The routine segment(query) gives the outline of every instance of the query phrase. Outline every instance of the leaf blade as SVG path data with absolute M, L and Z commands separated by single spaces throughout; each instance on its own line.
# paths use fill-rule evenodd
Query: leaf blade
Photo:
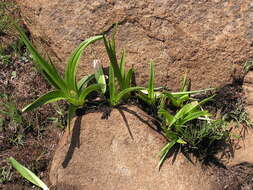
M 59 90 L 54 90 L 56 91 L 52 91 L 47 93 L 40 97 L 30 104 L 29 104 L 22 109 L 22 112 L 25 112 L 30 111 L 37 108 L 38 107 L 48 103 L 54 102 L 60 100 L 67 99 L 67 97 Z
M 102 39 L 104 37 L 101 35 L 97 35 L 99 36 L 94 36 L 87 39 L 82 42 L 74 51 L 71 55 L 67 63 L 67 67 L 64 74 L 64 78 L 69 87 L 74 90 L 77 90 L 76 78 L 77 66 L 82 54 L 86 47 L 87 47 L 91 44 L 98 40 Z
M 49 189 L 46 184 L 35 175 L 35 174 L 25 167 L 18 162 L 12 157 L 11 157 L 9 158 L 8 159 L 9 163 L 11 163 L 11 164 L 21 175 L 22 176 L 29 181 L 35 185 L 37 185 L 37 186 L 42 188 L 44 190 L 49 190 Z
M 67 88 L 66 84 L 65 83 L 62 79 L 57 71 L 53 65 L 48 64 L 46 60 L 41 56 L 33 46 L 24 32 L 17 24 L 14 24 L 15 28 L 16 28 L 20 35 L 21 40 L 22 40 L 31 54 L 35 62 L 38 66 L 40 68 L 46 73 L 46 77 L 48 77 L 49 82 L 50 80 L 52 85 L 56 84 L 58 84 L 54 86 L 57 88 L 59 88 L 63 90 Z

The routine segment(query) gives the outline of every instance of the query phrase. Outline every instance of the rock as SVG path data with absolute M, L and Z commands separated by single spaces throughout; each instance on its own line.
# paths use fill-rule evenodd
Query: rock
M 251 129 L 241 129 L 240 133 L 237 133 L 243 136 L 239 139 L 236 144 L 235 142 L 233 157 L 228 161 L 227 166 L 231 166 L 244 164 L 248 164 L 252 165 L 253 163 L 253 130 Z
M 253 164 L 253 129 L 251 128 L 243 128 L 239 127 L 241 128 L 234 128 L 233 132 L 231 133 L 241 136 L 241 137 L 235 144 L 233 156 L 229 161 L 227 165 L 231 166 L 236 165 L 248 163 L 249 164 Z M 249 71 L 251 72 L 248 72 L 244 79 L 243 87 L 243 91 L 245 96 L 245 100 L 246 106 L 245 104 L 245 109 L 247 112 L 251 121 L 253 121 L 253 71 Z
M 68 187 L 65 189 L 90 190 L 105 190 L 122 189 L 134 190 L 141 189 L 150 190 L 157 189 L 161 190 L 165 189 L 176 190 L 197 190 L 201 189 L 210 190 L 217 190 L 219 188 L 214 181 L 214 176 L 209 176 L 201 168 L 199 163 L 193 164 L 179 153 L 173 165 L 170 158 L 166 160 L 160 171 L 156 167 L 159 161 L 158 153 L 165 144 L 165 139 L 155 130 L 154 125 L 150 122 L 150 118 L 142 111 L 135 107 L 124 108 L 120 110 L 114 109 L 107 120 L 101 118 L 102 113 L 90 113 L 81 117 L 75 118 L 73 132 L 70 136 L 67 130 L 59 143 L 52 162 L 50 172 L 50 180 L 54 186 Z
M 244 78 L 243 89 L 243 90 L 245 97 L 246 106 L 245 108 L 248 114 L 249 114 L 249 118 L 253 121 L 253 71 L 249 71 L 251 72 L 248 72 Z
M 179 89 L 179 80 L 186 71 L 192 82 L 193 89 L 222 86 L 230 82 L 236 73 L 241 73 L 242 69 L 241 65 L 246 61 L 253 56 L 253 25 L 252 21 L 253 17 L 253 4 L 251 0 L 229 1 L 201 1 L 191 0 L 187 1 L 171 0 L 147 0 L 143 1 L 125 0 L 109 0 L 105 1 L 99 0 L 73 0 L 69 1 L 55 0 L 40 0 L 34 1 L 28 0 L 16 1 L 20 7 L 22 15 L 31 33 L 37 44 L 41 43 L 50 50 L 50 54 L 57 58 L 58 62 L 56 66 L 62 70 L 66 66 L 64 62 L 74 48 L 83 40 L 90 36 L 104 32 L 111 33 L 113 23 L 119 22 L 119 31 L 117 37 L 119 47 L 125 47 L 127 52 L 127 63 L 129 67 L 134 66 L 137 72 L 136 76 L 138 84 L 144 84 L 147 80 L 149 66 L 148 63 L 151 59 L 155 62 L 156 76 L 156 85 L 164 85 L 173 89 Z M 90 49 L 85 55 L 85 60 L 83 60 L 80 66 L 79 75 L 84 75 L 93 72 L 91 65 L 93 59 L 100 59 L 104 66 L 108 66 L 108 62 L 102 42 L 96 44 L 93 54 Z

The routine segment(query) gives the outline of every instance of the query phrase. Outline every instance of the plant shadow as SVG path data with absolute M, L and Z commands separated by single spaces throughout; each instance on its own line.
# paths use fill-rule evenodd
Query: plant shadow
M 80 130 L 81 126 L 82 116 L 78 116 L 75 121 L 72 131 L 71 141 L 70 144 L 68 151 L 63 162 L 62 163 L 63 168 L 66 168 L 68 165 L 75 151 L 75 149 L 80 147 Z
M 99 110 L 93 109 L 87 110 L 81 109 L 77 110 L 77 114 L 76 112 L 77 117 L 74 123 L 72 131 L 70 132 L 71 136 L 71 138 L 70 145 L 63 162 L 62 163 L 62 167 L 65 168 L 67 167 L 70 161 L 71 160 L 76 149 L 76 148 L 80 148 L 80 135 L 82 123 L 82 117 L 89 113 L 99 112 L 103 112 L 102 113 L 101 119 L 108 119 L 108 117 L 109 117 L 112 109 L 106 106 L 103 106 L 98 109 Z

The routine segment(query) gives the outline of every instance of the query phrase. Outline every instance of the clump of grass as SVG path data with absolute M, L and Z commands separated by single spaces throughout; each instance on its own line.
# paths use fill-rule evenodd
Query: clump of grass
M 10 6 L 11 2 L 0 2 L 0 36 L 3 35 L 5 35 L 7 31 L 8 31 L 11 26 L 8 15 L 7 14 L 7 8 Z
M 98 40 L 103 38 L 103 35 L 92 37 L 82 42 L 74 51 L 71 55 L 67 63 L 67 67 L 64 74 L 64 77 L 62 78 L 59 73 L 54 66 L 51 60 L 49 58 L 49 62 L 43 58 L 33 46 L 24 32 L 19 26 L 15 24 L 15 26 L 20 35 L 21 39 L 24 43 L 31 54 L 34 61 L 36 65 L 40 70 L 48 81 L 48 82 L 56 89 L 52 91 L 45 94 L 33 102 L 22 109 L 22 112 L 30 111 L 39 107 L 45 104 L 61 100 L 65 100 L 69 103 L 69 107 L 68 122 L 75 115 L 75 111 L 78 107 L 82 107 L 86 101 L 86 98 L 91 92 L 101 90 L 101 84 L 94 84 L 87 86 L 89 82 L 89 78 L 85 77 L 78 82 L 76 80 L 77 66 L 83 52 L 88 46 Z
M 0 117 L 1 115 L 0 122 L 0 132 L 2 132 L 6 130 L 11 131 L 12 135 L 8 138 L 9 143 L 16 145 L 22 145 L 24 136 L 23 133 L 23 125 L 25 125 L 25 122 L 22 116 L 15 103 L 11 100 L 7 94 L 0 94 Z
M 110 61 L 109 72 L 109 79 L 108 84 L 109 92 L 109 96 L 107 99 L 110 105 L 112 106 L 116 106 L 120 104 L 122 100 L 126 98 L 131 92 L 138 91 L 139 91 L 145 88 L 141 87 L 136 86 L 132 87 L 132 79 L 134 72 L 133 68 L 132 68 L 127 71 L 126 72 L 125 64 L 126 66 L 125 59 L 125 53 L 124 49 L 121 53 L 121 57 L 119 62 L 117 59 L 116 50 L 115 40 L 115 36 L 116 28 L 111 39 L 107 39 L 105 35 L 103 36 L 105 48 Z
M 184 150 L 185 152 L 189 152 L 195 154 L 200 160 L 204 160 L 210 156 L 212 156 L 220 150 L 215 146 L 220 142 L 225 142 L 229 140 L 230 136 L 228 126 L 228 122 L 227 122 L 223 120 L 210 120 L 209 122 L 201 121 L 194 123 L 196 124 L 191 124 L 186 128 L 185 128 L 183 134 L 182 132 L 182 137 L 184 140 L 188 145 Z
M 8 182 L 12 180 L 12 175 L 13 175 L 11 171 L 11 167 L 10 166 L 7 166 L 0 168 L 0 183 L 1 183 L 3 184 Z
M 222 119 L 229 122 L 232 121 L 236 122 L 238 126 L 242 125 L 246 127 L 252 127 L 253 125 L 253 124 L 250 120 L 249 116 L 245 109 L 243 100 L 241 99 L 239 99 L 237 103 L 236 101 L 235 108 L 236 109 L 229 111 L 231 112 L 225 113 L 222 117 Z
M 243 69 L 245 73 L 246 73 L 251 70 L 252 70 L 253 66 L 253 61 L 248 61 L 243 65 Z

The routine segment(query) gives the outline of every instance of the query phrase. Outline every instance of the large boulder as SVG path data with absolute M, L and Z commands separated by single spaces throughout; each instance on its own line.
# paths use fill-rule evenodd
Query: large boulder
M 172 165 L 172 159 L 166 160 L 160 171 L 156 167 L 159 161 L 158 153 L 165 144 L 165 140 L 156 130 L 149 117 L 142 111 L 135 107 L 128 107 L 123 109 L 114 109 L 107 120 L 101 118 L 102 113 L 90 113 L 75 119 L 72 125 L 73 129 L 70 135 L 68 129 L 61 139 L 55 153 L 50 170 L 50 181 L 55 185 L 61 189 L 94 190 L 105 190 L 122 189 L 135 190 L 139 189 L 148 190 L 152 190 L 156 189 L 163 190 L 198 190 L 202 189 L 209 190 L 218 190 L 219 188 L 215 181 L 214 176 L 209 176 L 201 168 L 199 163 L 192 163 L 179 153 Z
M 227 166 L 232 166 L 241 165 L 248 166 L 246 165 L 252 166 L 253 162 L 253 129 L 251 125 L 252 125 L 253 119 L 253 71 L 249 71 L 244 78 L 243 84 L 242 87 L 244 96 L 245 104 L 245 113 L 240 113 L 245 115 L 246 113 L 248 118 L 245 118 L 246 115 L 243 116 L 245 117 L 239 119 L 248 122 L 248 126 L 243 126 L 243 124 L 240 124 L 239 127 L 237 122 L 230 123 L 230 134 L 233 136 L 237 136 L 241 138 L 233 138 L 233 143 L 228 146 L 224 145 L 224 151 L 220 151 L 216 156 L 219 160 L 222 163 Z M 249 121 L 244 120 L 246 119 Z
M 73 0 L 69 1 L 55 0 L 39 0 L 35 1 L 27 0 L 16 0 L 21 9 L 21 13 L 32 35 L 37 42 L 42 42 L 42 45 L 50 50 L 50 54 L 58 59 L 57 67 L 63 70 L 66 59 L 74 48 L 83 40 L 90 36 L 104 32 L 110 33 L 114 22 L 119 22 L 119 33 L 117 37 L 119 47 L 125 47 L 127 51 L 127 56 L 128 66 L 134 65 L 137 71 L 137 81 L 140 85 L 146 83 L 148 74 L 148 63 L 151 59 L 155 62 L 156 76 L 156 81 L 158 85 L 164 85 L 173 89 L 177 89 L 180 77 L 188 70 L 188 75 L 192 80 L 192 86 L 194 89 L 212 86 L 217 87 L 228 83 L 241 72 L 241 65 L 253 55 L 253 25 L 252 21 L 253 17 L 253 4 L 251 0 L 226 1 L 219 1 L 215 0 L 211 1 L 190 0 L 186 1 L 176 0 L 147 0 L 143 1 L 127 0 Z M 85 56 L 86 59 L 82 61 L 80 68 L 80 76 L 92 72 L 91 63 L 93 59 L 101 59 L 104 66 L 108 66 L 108 61 L 105 55 L 102 42 L 94 46 L 94 52 L 89 51 Z
M 235 142 L 233 157 L 229 160 L 228 165 L 238 165 L 247 163 L 252 165 L 253 163 L 253 128 L 251 127 L 239 127 L 241 128 L 236 128 L 233 132 L 241 137 L 236 143 Z M 251 72 L 248 72 L 244 79 L 243 90 L 245 97 L 245 109 L 247 113 L 250 120 L 249 122 L 253 122 L 253 71 L 249 71 Z

